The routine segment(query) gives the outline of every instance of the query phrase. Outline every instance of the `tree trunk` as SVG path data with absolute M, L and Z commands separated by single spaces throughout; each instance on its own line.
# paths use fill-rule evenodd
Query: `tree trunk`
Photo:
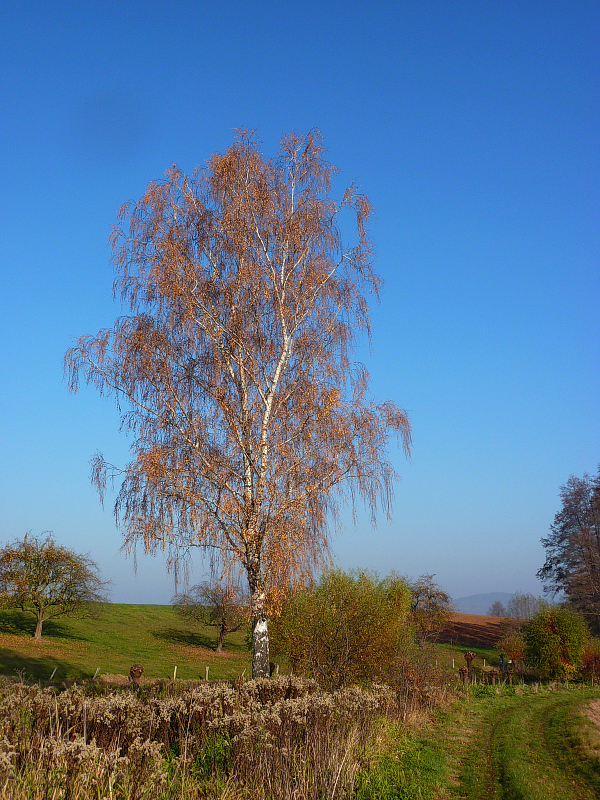
M 43 616 L 40 614 L 37 618 L 35 634 L 34 635 L 34 640 L 41 640 L 42 636 Z
M 252 671 L 252 678 L 270 678 L 269 648 L 268 621 L 266 615 L 263 613 L 259 615 L 253 615 L 252 620 L 253 654 Z
M 251 598 L 252 637 L 253 647 L 252 678 L 270 678 L 268 622 L 266 611 L 266 599 L 263 582 L 260 575 L 260 567 L 248 568 L 248 575 Z
M 222 621 L 219 627 L 218 640 L 216 650 L 217 653 L 221 653 L 222 651 L 224 639 L 227 632 L 227 628 L 226 623 Z

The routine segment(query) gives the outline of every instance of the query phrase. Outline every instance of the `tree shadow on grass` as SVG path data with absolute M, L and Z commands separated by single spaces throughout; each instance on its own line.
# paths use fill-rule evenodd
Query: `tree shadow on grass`
M 169 627 L 152 632 L 154 637 L 166 642 L 191 647 L 195 647 L 214 651 L 216 647 L 216 639 L 200 632 L 188 631 Z
M 26 635 L 30 637 L 34 636 L 36 625 L 36 621 L 34 616 L 18 610 L 10 610 L 0 611 L 0 633 L 16 635 Z M 85 637 L 79 636 L 75 634 L 67 628 L 58 620 L 48 620 L 43 623 L 42 638 L 58 638 L 72 640 L 84 641 Z
M 50 656 L 45 656 L 38 658 L 20 655 L 13 650 L 0 648 L 0 674 L 9 677 L 19 676 L 26 682 L 33 681 L 48 681 L 53 674 L 52 682 L 68 680 L 79 680 L 93 676 L 83 671 L 78 667 Z

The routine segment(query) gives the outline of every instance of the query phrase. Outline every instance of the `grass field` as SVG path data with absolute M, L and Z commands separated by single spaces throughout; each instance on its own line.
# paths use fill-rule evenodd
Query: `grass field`
M 407 728 L 396 716 L 382 716 L 364 751 L 357 754 L 353 800 L 385 800 L 395 798 L 434 800 L 589 800 L 600 797 L 600 689 L 534 685 L 461 687 L 450 674 L 465 664 L 465 651 L 475 651 L 475 672 L 481 679 L 484 666 L 497 667 L 499 653 L 487 639 L 485 618 L 480 619 L 463 643 L 456 641 L 457 623 L 451 630 L 451 641 L 423 650 L 423 658 L 434 658 L 445 670 L 440 671 L 448 682 L 443 695 L 456 700 L 437 712 L 431 706 Z M 42 642 L 33 641 L 34 619 L 15 611 L 0 611 L 0 674 L 45 683 L 54 671 L 55 683 L 89 680 L 99 669 L 99 676 L 126 676 L 132 663 L 142 663 L 145 678 L 171 679 L 176 666 L 178 679 L 193 680 L 205 677 L 207 665 L 211 680 L 233 679 L 242 674 L 250 678 L 251 656 L 245 646 L 246 630 L 228 636 L 223 654 L 215 654 L 216 629 L 188 624 L 169 606 L 107 604 L 99 608 L 93 618 L 76 619 L 68 618 L 46 623 Z M 138 703 L 130 689 L 120 695 L 126 703 Z M 179 685 L 168 682 L 168 692 L 191 691 Z M 91 701 L 95 691 L 89 683 L 86 689 Z M 459 619 L 460 626 L 468 625 L 468 620 Z M 122 798 L 130 798 L 123 789 Z
M 101 675 L 128 675 L 131 664 L 142 663 L 145 678 L 171 679 L 176 665 L 178 678 L 187 679 L 205 678 L 207 665 L 210 679 L 233 679 L 244 672 L 248 678 L 251 670 L 251 656 L 245 646 L 246 629 L 227 635 L 222 655 L 215 653 L 216 628 L 190 624 L 178 616 L 171 606 L 110 604 L 100 606 L 92 618 L 62 618 L 44 623 L 42 642 L 32 640 L 35 624 L 33 616 L 16 611 L 0 611 L 0 674 L 10 676 L 21 675 L 27 679 L 47 680 L 56 668 L 54 679 L 59 681 L 89 679 L 99 669 Z M 474 663 L 476 670 L 484 664 L 497 666 L 499 653 L 489 645 L 470 645 L 455 643 L 435 644 L 435 657 L 442 666 L 456 670 L 465 663 L 464 655 L 468 649 L 477 653 Z
M 484 687 L 470 691 L 466 699 L 440 715 L 430 738 L 444 751 L 446 762 L 446 789 L 439 794 L 439 798 L 462 798 L 466 800 L 589 800 L 600 797 L 600 730 L 586 715 L 586 710 L 600 698 L 600 690 L 588 688 L 505 687 L 501 694 Z
M 127 675 L 132 663 L 142 663 L 148 678 L 172 678 L 175 665 L 179 679 L 204 679 L 208 665 L 210 679 L 232 679 L 246 670 L 246 678 L 250 675 L 251 657 L 245 645 L 247 630 L 242 630 L 227 636 L 223 654 L 215 653 L 216 629 L 187 622 L 178 616 L 171 606 L 155 605 L 105 604 L 90 618 L 63 618 L 45 623 L 42 642 L 33 641 L 34 617 L 17 611 L 0 611 L 0 675 L 20 675 L 38 680 L 47 680 L 56 667 L 55 679 L 60 681 L 87 679 L 100 669 L 100 675 L 113 674 Z M 466 634 L 467 643 L 454 640 L 437 642 L 433 648 L 433 657 L 444 669 L 456 671 L 465 664 L 465 653 L 470 650 L 476 654 L 473 665 L 477 675 L 481 675 L 482 667 L 499 667 L 499 650 L 486 641 L 477 643 L 477 638 L 490 639 L 490 633 L 484 629 L 493 618 L 479 617 L 473 628 L 474 634 Z M 471 617 L 453 615 L 459 619 L 462 632 L 466 631 Z M 454 638 L 456 625 L 450 629 Z M 424 657 L 431 658 L 431 650 Z
M 227 637 L 222 655 L 215 653 L 216 629 L 191 625 L 179 617 L 170 606 L 107 604 L 100 607 L 93 618 L 64 618 L 44 623 L 42 641 L 33 641 L 34 617 L 15 611 L 0 611 L 0 674 L 9 676 L 20 675 L 27 679 L 47 680 L 56 668 L 54 679 L 59 681 L 91 678 L 98 668 L 101 675 L 114 674 L 128 675 L 131 664 L 142 663 L 145 678 L 172 678 L 176 665 L 178 678 L 187 679 L 205 678 L 207 665 L 210 679 L 233 679 L 245 670 L 249 677 L 252 659 L 244 644 L 246 632 L 242 630 Z

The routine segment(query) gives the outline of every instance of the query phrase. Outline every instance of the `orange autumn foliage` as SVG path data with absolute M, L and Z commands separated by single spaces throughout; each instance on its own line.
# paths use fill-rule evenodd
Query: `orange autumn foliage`
M 141 541 L 148 552 L 166 546 L 174 559 L 193 546 L 214 552 L 222 571 L 241 569 L 248 578 L 253 616 L 255 676 L 268 674 L 267 597 L 277 597 L 288 583 L 303 579 L 328 556 L 328 522 L 346 492 L 364 498 L 374 517 L 379 501 L 388 513 L 395 473 L 385 454 L 390 434 L 398 435 L 407 454 L 411 443 L 408 416 L 391 402 L 377 404 L 367 399 L 368 375 L 363 366 L 350 363 L 355 334 L 369 330 L 367 294 L 378 295 L 380 282 L 371 265 L 371 245 L 366 226 L 371 210 L 367 198 L 352 184 L 337 204 L 329 195 L 334 168 L 326 161 L 319 133 L 285 136 L 276 158 L 264 158 L 252 133 L 241 132 L 233 145 L 187 177 L 174 165 L 163 180 L 151 183 L 141 200 L 120 210 L 126 229 L 115 229 L 111 240 L 116 274 L 114 290 L 131 312 L 94 336 L 83 336 L 65 356 L 71 391 L 76 391 L 81 377 L 123 407 L 123 427 L 134 434 L 131 462 L 118 471 L 97 455 L 92 478 L 102 493 L 111 474 L 124 476 L 114 509 L 129 547 Z M 343 245 L 338 216 L 352 216 L 357 240 L 350 246 Z

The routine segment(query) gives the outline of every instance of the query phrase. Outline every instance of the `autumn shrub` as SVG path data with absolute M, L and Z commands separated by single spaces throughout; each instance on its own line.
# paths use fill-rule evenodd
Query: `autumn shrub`
M 516 626 L 511 628 L 506 628 L 504 634 L 498 641 L 496 646 L 498 650 L 502 652 L 516 664 L 522 663 L 526 657 L 526 643 L 524 634 L 520 627 Z
M 272 652 L 284 655 L 288 660 L 294 672 L 313 678 L 323 687 L 330 690 L 352 684 L 363 684 L 375 680 L 394 682 L 413 637 L 413 631 L 409 622 L 410 591 L 405 581 L 394 575 L 384 579 L 365 571 L 345 573 L 340 570 L 332 570 L 323 574 L 320 579 L 290 593 L 283 604 L 281 612 L 271 623 Z
M 584 643 L 581 662 L 581 672 L 583 676 L 591 680 L 592 684 L 596 683 L 600 678 L 600 638 L 596 637 L 589 637 Z
M 527 662 L 542 679 L 552 679 L 572 676 L 580 667 L 587 630 L 582 616 L 566 607 L 546 607 L 533 617 L 524 628 L 525 650 Z

